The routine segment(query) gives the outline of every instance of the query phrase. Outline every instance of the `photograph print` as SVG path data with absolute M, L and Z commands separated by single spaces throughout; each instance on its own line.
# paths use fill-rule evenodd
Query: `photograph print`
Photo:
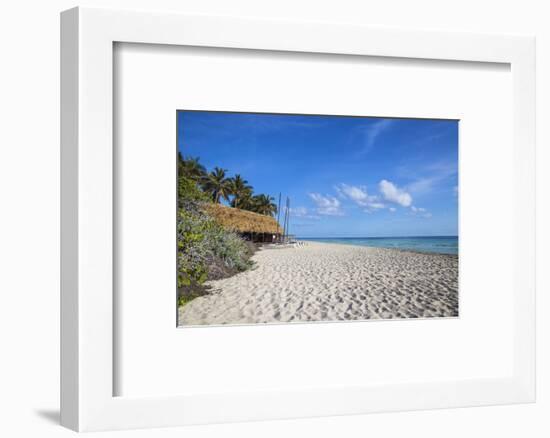
M 177 117 L 177 326 L 358 321 L 421 318 L 450 318 L 459 316 L 458 155 L 458 121 L 454 120 L 179 110 Z

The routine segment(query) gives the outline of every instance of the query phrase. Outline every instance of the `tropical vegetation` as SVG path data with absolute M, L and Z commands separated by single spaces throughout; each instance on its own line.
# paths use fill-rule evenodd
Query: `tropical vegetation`
M 274 198 L 266 194 L 255 194 L 252 186 L 239 174 L 229 177 L 226 169 L 216 167 L 209 172 L 198 158 L 185 158 L 178 153 L 178 188 L 177 245 L 178 293 L 178 302 L 181 306 L 209 291 L 204 284 L 207 280 L 224 278 L 252 267 L 253 263 L 250 259 L 255 249 L 253 244 L 244 240 L 236 232 L 226 229 L 209 212 L 208 205 L 227 203 L 230 207 L 272 217 L 277 213 L 277 207 L 274 202 Z
M 199 158 L 194 157 L 184 158 L 179 152 L 178 157 L 178 170 L 179 180 L 186 179 L 186 185 L 191 182 L 195 184 L 198 190 L 214 203 L 220 203 L 223 201 L 227 201 L 231 207 L 254 212 L 265 215 L 272 216 L 277 213 L 277 207 L 272 196 L 265 194 L 255 194 L 252 186 L 239 173 L 232 177 L 228 176 L 227 170 L 219 167 L 215 167 L 209 173 L 206 169 L 200 162 Z

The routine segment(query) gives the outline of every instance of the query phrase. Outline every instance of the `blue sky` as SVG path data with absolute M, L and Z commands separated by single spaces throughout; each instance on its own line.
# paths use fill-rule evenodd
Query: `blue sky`
M 458 235 L 458 121 L 433 120 L 237 113 L 178 111 L 178 149 L 186 157 L 198 157 L 209 171 L 216 166 L 226 169 L 230 176 L 241 174 L 254 188 L 255 193 L 266 193 L 278 200 L 279 193 L 290 198 L 291 206 L 290 232 L 300 237 L 372 237 Z

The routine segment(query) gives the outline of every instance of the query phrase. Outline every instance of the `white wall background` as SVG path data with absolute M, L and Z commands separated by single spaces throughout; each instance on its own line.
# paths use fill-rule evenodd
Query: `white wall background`
M 53 437 L 71 436 L 71 432 L 57 425 L 59 398 L 59 63 L 59 11 L 79 4 L 66 0 L 14 0 L 3 4 L 0 13 L 0 53 L 3 59 L 0 71 L 0 435 L 9 437 L 28 436 Z M 531 405 L 505 406 L 272 422 L 208 426 L 186 428 L 105 433 L 100 437 L 118 436 L 163 437 L 181 436 L 202 437 L 350 436 L 461 437 L 465 436 L 550 437 L 550 319 L 547 315 L 550 304 L 548 265 L 550 258 L 550 221 L 550 152 L 547 146 L 550 138 L 550 13 L 545 0 L 415 0 L 341 0 L 329 2 L 318 0 L 155 0 L 91 0 L 79 3 L 84 6 L 169 10 L 196 13 L 323 20 L 374 25 L 488 32 L 537 34 L 538 240 L 538 403 Z

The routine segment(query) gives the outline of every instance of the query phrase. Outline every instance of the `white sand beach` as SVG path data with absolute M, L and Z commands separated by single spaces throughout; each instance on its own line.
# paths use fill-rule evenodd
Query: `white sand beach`
M 257 266 L 253 269 L 222 280 L 206 282 L 212 289 L 210 294 L 194 300 L 179 309 L 178 325 L 274 323 L 285 322 L 327 321 L 402 318 L 458 317 L 458 257 L 453 255 L 427 254 L 396 250 L 327 243 L 308 242 L 300 246 L 264 247 L 252 257 Z

